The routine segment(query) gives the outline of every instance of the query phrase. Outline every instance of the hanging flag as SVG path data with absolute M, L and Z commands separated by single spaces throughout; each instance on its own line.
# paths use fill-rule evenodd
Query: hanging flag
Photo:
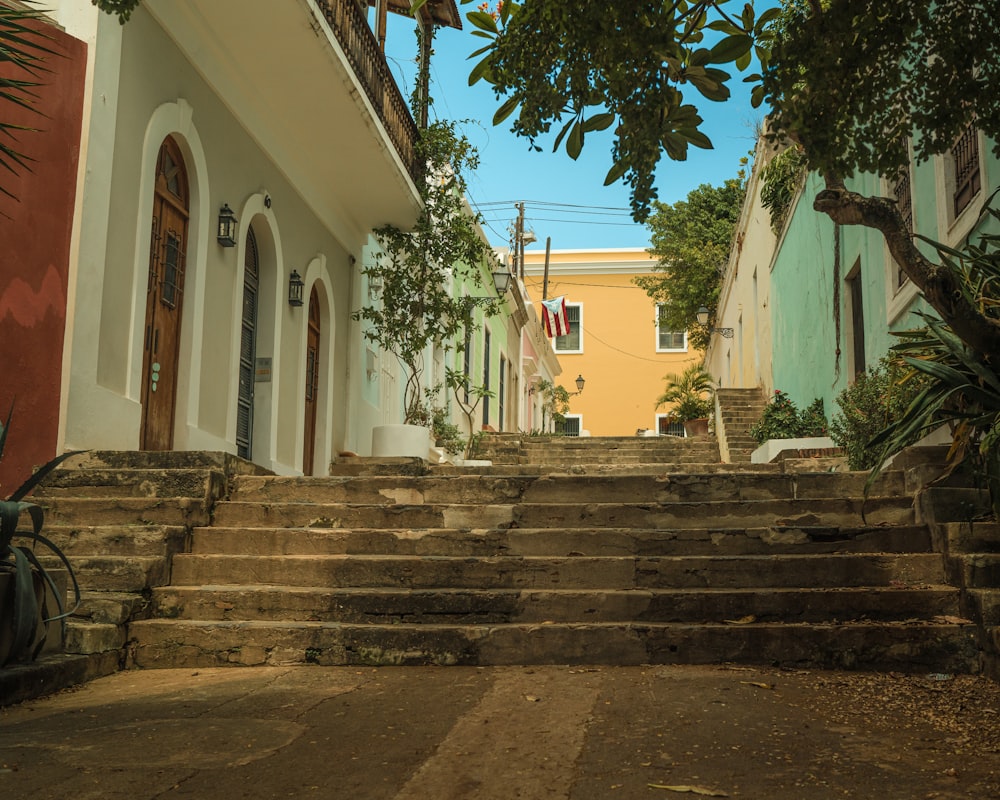
M 563 336 L 570 333 L 570 328 L 564 295 L 547 300 L 542 300 L 543 310 L 543 319 L 546 335 L 550 337 Z

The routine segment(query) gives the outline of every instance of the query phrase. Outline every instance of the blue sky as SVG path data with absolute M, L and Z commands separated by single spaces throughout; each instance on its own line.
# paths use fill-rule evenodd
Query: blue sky
M 525 201 L 526 227 L 534 230 L 539 242 L 528 249 L 544 249 L 546 237 L 551 237 L 553 249 L 649 247 L 649 229 L 630 220 L 627 186 L 621 183 L 606 187 L 602 183 L 611 163 L 611 135 L 589 134 L 581 157 L 573 162 L 563 148 L 553 154 L 551 139 L 539 142 L 544 152 L 531 152 L 527 141 L 509 132 L 509 121 L 496 128 L 490 122 L 499 103 L 487 83 L 468 86 L 468 74 L 474 62 L 466 58 L 486 40 L 472 36 L 464 13 L 473 6 L 461 6 L 464 30 L 439 29 L 432 64 L 432 117 L 471 121 L 461 127 L 480 153 L 480 168 L 469 180 L 469 200 L 484 216 L 484 228 L 494 247 L 508 244 L 508 229 L 516 215 L 515 202 Z M 737 174 L 741 160 L 753 147 L 753 128 L 763 115 L 750 107 L 748 92 L 737 76 L 730 85 L 735 97 L 726 103 L 711 103 L 692 90 L 685 93 L 685 99 L 696 104 L 706 121 L 702 128 L 713 141 L 715 150 L 690 149 L 687 162 L 661 161 L 656 182 L 660 200 L 669 204 L 682 199 L 702 182 L 717 185 Z M 390 14 L 386 54 L 400 88 L 408 97 L 414 83 L 416 46 L 412 21 Z

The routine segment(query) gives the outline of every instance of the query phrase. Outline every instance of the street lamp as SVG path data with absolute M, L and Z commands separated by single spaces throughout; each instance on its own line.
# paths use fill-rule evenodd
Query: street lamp
M 512 276 L 510 272 L 501 268 L 500 270 L 492 272 L 492 276 L 497 293 L 501 298 L 505 295 L 510 286 Z
M 582 393 L 586 382 L 582 375 L 583 374 L 579 374 L 575 381 L 576 386 L 578 391 L 574 393 L 569 393 L 569 396 L 575 396 Z
M 703 326 L 708 327 L 709 315 L 709 311 L 707 307 L 701 306 L 696 313 L 696 317 L 699 324 Z M 724 328 L 708 328 L 709 334 L 717 333 L 726 338 L 730 339 L 734 337 L 734 329 L 730 327 Z

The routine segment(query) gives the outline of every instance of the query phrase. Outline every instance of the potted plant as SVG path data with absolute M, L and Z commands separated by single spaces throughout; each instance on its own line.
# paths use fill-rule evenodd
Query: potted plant
M 490 257 L 490 249 L 476 227 L 477 218 L 464 203 L 465 174 L 479 164 L 476 151 L 465 137 L 456 134 L 454 122 L 437 121 L 421 132 L 416 157 L 425 170 L 419 183 L 422 208 L 413 227 L 405 231 L 389 224 L 373 231 L 381 252 L 374 262 L 361 270 L 372 286 L 380 286 L 378 299 L 353 313 L 352 318 L 363 322 L 363 336 L 397 358 L 405 373 L 403 396 L 403 426 L 420 426 L 426 431 L 409 453 L 384 452 L 385 447 L 413 435 L 405 431 L 373 432 L 373 453 L 377 455 L 419 455 L 426 458 L 430 443 L 428 427 L 430 413 L 425 402 L 423 377 L 426 357 L 432 345 L 447 347 L 463 334 L 474 329 L 477 305 L 495 314 L 499 302 L 495 299 L 457 296 L 456 287 L 464 285 L 482 286 L 482 266 Z
M 713 411 L 714 379 L 700 364 L 692 363 L 681 374 L 673 373 L 663 376 L 666 383 L 665 390 L 657 400 L 656 407 L 673 404 L 667 416 L 670 423 L 682 422 L 687 436 L 706 435 L 709 429 L 709 418 Z

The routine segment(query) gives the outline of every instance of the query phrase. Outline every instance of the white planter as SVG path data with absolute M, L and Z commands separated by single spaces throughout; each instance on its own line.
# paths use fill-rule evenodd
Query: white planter
M 803 438 L 783 439 L 768 440 L 751 453 L 751 464 L 765 464 L 774 461 L 782 452 L 790 450 L 818 450 L 831 449 L 837 447 L 830 437 L 807 437 Z
M 372 434 L 372 457 L 417 457 L 427 460 L 430 454 L 431 446 L 430 431 L 427 427 L 405 424 L 392 424 L 373 427 Z

